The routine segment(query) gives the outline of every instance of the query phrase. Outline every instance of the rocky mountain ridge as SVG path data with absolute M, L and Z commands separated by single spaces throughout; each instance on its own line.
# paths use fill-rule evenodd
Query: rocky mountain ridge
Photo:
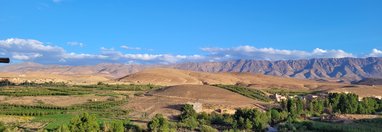
M 287 77 L 293 78 L 306 79 L 325 81 L 342 81 L 349 82 L 358 81 L 367 78 L 382 78 L 382 58 L 371 57 L 369 58 L 321 58 L 305 60 L 281 60 L 277 61 L 257 60 L 237 60 L 218 62 L 195 62 L 165 65 L 148 65 L 126 64 L 117 64 L 105 63 L 96 65 L 84 66 L 73 66 L 51 65 L 45 65 L 34 63 L 23 63 L 1 66 L 0 68 L 0 72 L 15 72 L 19 73 L 34 72 L 41 72 L 49 74 L 76 75 L 101 75 L 113 78 L 119 78 L 151 67 L 162 67 L 196 71 L 207 72 L 247 72 L 268 75 Z

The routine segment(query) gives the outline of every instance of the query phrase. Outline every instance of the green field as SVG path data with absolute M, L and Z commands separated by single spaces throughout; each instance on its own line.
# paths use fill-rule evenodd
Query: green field
M 63 125 L 64 124 L 69 124 L 74 117 L 83 113 L 88 113 L 95 116 L 100 124 L 101 123 L 106 121 L 121 120 L 129 119 L 128 113 L 130 112 L 119 107 L 128 103 L 128 97 L 138 93 L 158 88 L 161 86 L 149 85 L 110 85 L 101 83 L 97 85 L 75 85 L 57 84 L 53 83 L 51 84 L 31 84 L 7 85 L 0 87 L 0 96 L 3 96 L 5 100 L 9 100 L 11 98 L 16 98 L 24 96 L 33 97 L 41 96 L 54 98 L 57 96 L 68 96 L 85 97 L 89 95 L 109 98 L 106 100 L 98 101 L 90 100 L 86 102 L 69 106 L 58 106 L 46 104 L 42 101 L 35 104 L 20 104 L 0 103 L 0 115 L 5 116 L 18 116 L 33 117 L 30 121 L 25 123 L 34 123 L 36 122 L 46 124 L 43 129 L 50 130 L 54 130 Z M 24 123 L 12 122 L 14 123 L 6 124 L 6 126 L 16 128 Z M 116 91 L 126 91 L 132 93 L 125 93 L 113 92 Z

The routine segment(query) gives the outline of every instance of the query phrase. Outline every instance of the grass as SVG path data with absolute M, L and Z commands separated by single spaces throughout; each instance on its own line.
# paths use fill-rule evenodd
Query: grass
M 118 98 L 122 96 L 126 96 L 126 92 L 119 93 L 114 91 L 125 91 L 142 92 L 158 88 L 161 86 L 151 85 L 111 85 L 107 84 L 91 85 L 69 85 L 61 83 L 46 83 L 42 84 L 30 83 L 25 83 L 23 84 L 14 84 L 3 87 L 0 86 L 0 95 L 17 97 L 24 96 L 61 96 L 84 95 L 109 96 L 115 99 L 109 99 L 106 101 L 90 101 L 86 103 L 63 107 L 47 105 L 42 102 L 36 105 L 21 105 L 0 103 L 0 116 L 28 117 L 32 123 L 35 122 L 47 123 L 44 129 L 53 130 L 64 124 L 68 124 L 73 117 L 84 112 L 91 114 L 95 114 L 99 122 L 118 119 L 128 119 L 128 110 L 122 110 L 120 106 L 129 102 L 126 98 Z
M 315 121 L 306 121 L 297 123 L 296 125 L 304 125 L 306 130 L 303 131 L 323 132 L 380 132 L 382 129 L 382 118 L 378 118 L 376 119 L 369 119 L 357 120 L 351 123 L 334 123 Z
M 0 91 L 0 95 L 9 96 L 53 96 L 60 96 L 79 95 L 89 94 L 92 92 L 87 89 L 80 89 L 72 87 L 31 87 L 17 86 L 14 86 L 6 88 L 1 88 Z
M 106 101 L 90 102 L 83 104 L 66 107 L 61 107 L 41 105 L 35 106 L 22 105 L 6 104 L 0 104 L 0 115 L 15 115 L 25 117 L 33 117 L 32 122 L 40 122 L 47 123 L 46 129 L 51 130 L 55 129 L 63 124 L 68 124 L 73 117 L 82 113 L 85 112 L 96 115 L 99 120 L 105 120 L 127 118 L 128 112 L 119 108 L 119 106 L 127 102 L 127 100 L 120 100 L 118 101 Z
M 253 99 L 262 101 L 267 102 L 271 101 L 271 99 L 263 92 L 259 90 L 253 89 L 251 89 L 244 87 L 233 85 L 222 85 L 218 84 L 220 85 L 213 85 L 236 93 L 237 93 L 242 95 Z

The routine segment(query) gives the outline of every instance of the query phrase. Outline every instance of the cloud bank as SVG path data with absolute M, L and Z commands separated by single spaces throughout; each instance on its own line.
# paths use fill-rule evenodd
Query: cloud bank
M 332 49 L 324 49 L 316 48 L 311 51 L 291 50 L 286 50 L 270 48 L 259 48 L 247 45 L 229 48 L 201 48 L 204 54 L 200 55 L 185 55 L 163 54 L 159 54 L 137 53 L 138 54 L 125 53 L 116 49 L 101 47 L 99 53 L 95 54 L 77 53 L 66 51 L 64 48 L 44 43 L 37 40 L 30 39 L 11 38 L 3 40 L 0 40 L 0 56 L 9 57 L 13 60 L 21 62 L 35 62 L 45 64 L 85 65 L 89 65 L 101 63 L 126 63 L 149 64 L 167 64 L 185 62 L 216 61 L 220 61 L 238 59 L 274 60 L 302 59 L 319 58 L 333 58 L 356 57 L 360 57 L 339 49 L 336 50 Z M 382 57 L 382 50 L 374 49 L 366 56 L 361 57 Z M 139 50 L 142 48 L 136 47 L 129 47 L 123 44 L 120 48 L 125 50 Z M 83 46 L 83 44 L 78 42 L 68 42 L 67 45 L 78 46 Z

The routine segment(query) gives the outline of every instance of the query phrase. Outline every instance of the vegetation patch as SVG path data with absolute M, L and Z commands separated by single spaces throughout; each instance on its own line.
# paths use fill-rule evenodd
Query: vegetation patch
M 253 89 L 251 89 L 244 87 L 233 85 L 222 85 L 218 84 L 220 85 L 213 85 L 236 93 L 237 93 L 242 95 L 253 99 L 262 101 L 267 102 L 271 101 L 271 99 L 263 92 L 259 90 Z

